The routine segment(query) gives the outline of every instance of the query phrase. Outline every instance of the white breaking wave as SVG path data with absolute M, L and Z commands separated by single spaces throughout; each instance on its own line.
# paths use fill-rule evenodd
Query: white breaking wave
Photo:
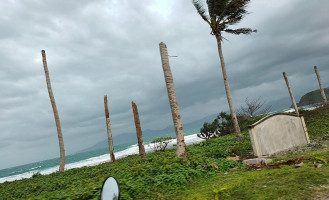
M 105 154 L 103 155 L 86 159 L 81 161 L 68 164 L 65 165 L 65 169 L 68 170 L 66 169 L 78 168 L 86 166 L 93 166 L 108 162 L 111 160 L 109 154 Z M 59 165 L 57 165 L 57 166 L 40 171 L 37 170 L 33 170 L 34 169 L 39 168 L 37 167 L 31 169 L 34 171 L 31 171 L 24 173 L 6 177 L 2 178 L 0 178 L 0 183 L 2 183 L 6 181 L 11 181 L 18 180 L 26 178 L 31 178 L 33 174 L 39 172 L 44 175 L 53 173 L 57 171 L 59 167 Z M 119 152 L 115 153 L 115 158 L 118 159 L 131 155 L 136 154 L 138 154 L 139 151 L 137 143 L 133 145 L 129 147 L 129 148 Z M 198 137 L 197 138 L 197 134 L 193 134 L 184 137 L 186 145 L 195 144 L 199 143 L 204 140 Z M 144 146 L 147 153 L 155 151 L 153 150 L 153 146 L 152 144 L 148 144 Z M 172 148 L 175 143 L 176 145 L 177 141 L 176 139 L 172 139 L 168 145 L 168 148 Z
M 299 109 L 308 110 L 313 110 L 319 107 L 320 106 L 313 106 L 307 105 L 309 106 L 304 106 L 298 107 Z M 295 109 L 294 108 L 290 108 L 283 111 L 285 113 L 290 113 L 295 112 Z

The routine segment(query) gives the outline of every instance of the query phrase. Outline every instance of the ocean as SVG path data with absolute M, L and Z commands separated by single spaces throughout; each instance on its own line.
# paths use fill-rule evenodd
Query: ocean
M 59 167 L 59 158 L 50 159 L 42 161 L 28 164 L 0 170 L 0 183 L 17 180 L 25 178 L 30 178 L 34 173 L 49 174 L 58 171 Z M 111 161 L 110 160 L 109 149 L 105 148 L 99 149 L 65 156 L 66 160 L 65 170 L 69 169 L 82 167 L 87 166 L 92 166 Z M 114 146 L 115 154 L 116 159 L 120 159 L 129 155 L 138 154 L 138 148 L 137 143 L 132 143 L 128 144 L 125 144 Z M 195 144 L 204 140 L 196 136 L 198 135 L 194 133 L 189 135 L 185 134 L 185 142 L 187 145 L 191 144 Z M 145 141 L 145 149 L 147 153 L 152 152 L 153 150 L 153 145 L 149 143 L 151 141 Z M 173 144 L 177 143 L 176 139 L 172 139 L 168 145 L 168 148 L 172 148 Z

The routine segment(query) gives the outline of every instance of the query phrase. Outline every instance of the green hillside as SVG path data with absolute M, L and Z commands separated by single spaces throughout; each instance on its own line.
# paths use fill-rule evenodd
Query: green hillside
M 301 98 L 298 104 L 296 105 L 301 106 L 305 106 L 307 105 L 321 103 L 322 101 L 322 99 L 321 94 L 319 89 L 317 90 L 315 90 L 308 93 L 301 97 Z M 328 100 L 329 94 L 329 88 L 324 88 L 325 92 L 327 98 Z

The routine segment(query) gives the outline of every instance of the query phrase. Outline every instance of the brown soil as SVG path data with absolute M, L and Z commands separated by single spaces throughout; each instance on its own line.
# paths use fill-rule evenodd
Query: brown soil
M 272 165 L 258 164 L 252 165 L 248 165 L 247 171 L 248 170 L 252 170 L 269 169 L 275 169 L 280 168 L 281 165 L 294 165 L 299 164 L 303 161 L 307 160 L 309 159 L 301 158 L 295 158 L 297 159 L 290 160 L 280 163 Z

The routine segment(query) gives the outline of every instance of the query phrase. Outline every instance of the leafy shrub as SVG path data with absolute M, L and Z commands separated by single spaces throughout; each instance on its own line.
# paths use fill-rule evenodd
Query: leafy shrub
M 165 151 L 166 148 L 170 141 L 171 140 L 176 138 L 174 137 L 169 136 L 165 137 L 160 137 L 156 138 L 150 142 L 155 145 L 153 147 L 153 148 L 156 152 L 159 151 L 163 151 L 161 152 Z
M 42 175 L 39 171 L 35 173 L 33 173 L 32 178 L 35 178 Z
M 203 139 L 209 140 L 210 139 L 217 138 L 217 137 L 229 134 L 234 133 L 234 124 L 230 115 L 225 112 L 221 112 L 212 123 L 209 123 L 205 122 L 200 130 L 200 132 L 197 136 Z M 257 116 L 249 117 L 245 115 L 237 116 L 240 127 L 242 131 L 246 130 L 248 126 L 254 123 L 259 120 L 263 117 L 263 115 Z
M 216 119 L 220 121 L 219 126 L 219 130 L 221 133 L 221 135 L 226 135 L 234 132 L 234 124 L 232 120 L 231 115 L 226 113 L 227 112 L 221 112 L 217 117 Z
M 214 122 L 210 123 L 205 122 L 200 130 L 200 132 L 197 136 L 203 139 L 209 140 L 210 139 L 216 138 L 220 136 L 229 134 L 233 132 L 234 131 L 234 127 L 233 122 L 231 118 L 231 116 L 224 112 L 222 112 L 212 121 Z
M 220 136 L 220 133 L 218 127 L 219 127 L 218 120 L 214 120 L 213 122 L 209 124 L 210 123 L 205 122 L 200 130 L 200 133 L 196 135 L 200 138 L 205 139 L 207 140 L 215 138 Z

